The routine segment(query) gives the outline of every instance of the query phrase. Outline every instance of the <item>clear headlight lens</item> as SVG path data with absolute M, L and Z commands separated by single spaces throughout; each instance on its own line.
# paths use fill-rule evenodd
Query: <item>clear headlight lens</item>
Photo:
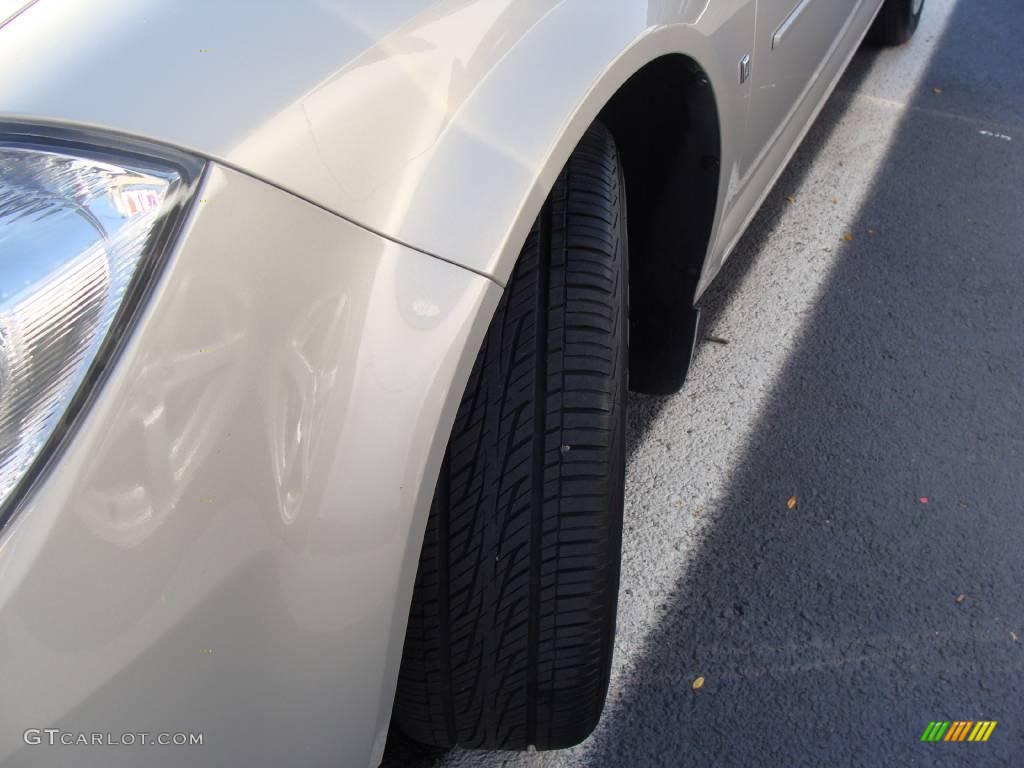
M 123 163 L 60 147 L 0 145 L 0 511 L 52 437 L 95 360 L 149 251 L 150 244 L 182 181 L 180 172 L 133 160 Z

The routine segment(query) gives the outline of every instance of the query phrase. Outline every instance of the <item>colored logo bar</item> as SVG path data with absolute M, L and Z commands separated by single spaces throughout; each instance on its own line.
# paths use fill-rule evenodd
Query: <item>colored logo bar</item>
M 950 741 L 960 742 L 964 741 L 979 742 L 988 740 L 997 724 L 997 721 L 931 721 L 919 740 L 925 742 Z

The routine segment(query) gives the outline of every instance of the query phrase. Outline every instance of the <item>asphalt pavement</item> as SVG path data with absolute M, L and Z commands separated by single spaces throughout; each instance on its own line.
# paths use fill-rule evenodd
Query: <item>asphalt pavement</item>
M 1024 4 L 1019 0 L 927 0 L 923 24 L 912 44 L 894 50 L 863 49 L 704 302 L 705 334 L 685 389 L 670 398 L 632 397 L 622 586 L 614 672 L 605 715 L 593 736 L 574 750 L 529 754 L 453 752 L 418 765 L 471 766 L 999 766 L 1024 766 L 1024 87 Z M 986 743 L 921 743 L 920 736 L 934 720 L 998 721 Z

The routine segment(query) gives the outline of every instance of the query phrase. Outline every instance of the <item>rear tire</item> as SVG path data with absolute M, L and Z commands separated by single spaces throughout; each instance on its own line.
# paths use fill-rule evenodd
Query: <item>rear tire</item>
M 614 635 L 621 551 L 627 358 L 627 290 L 624 185 L 613 137 L 597 123 L 589 129 L 559 177 L 525 245 L 478 356 L 456 418 L 429 517 L 416 580 L 395 705 L 395 723 L 410 738 L 429 745 L 494 749 L 563 748 L 583 741 L 598 722 L 607 690 Z
M 880 45 L 893 46 L 904 44 L 910 40 L 917 28 L 923 11 L 924 0 L 886 0 L 875 21 L 869 33 L 869 40 Z

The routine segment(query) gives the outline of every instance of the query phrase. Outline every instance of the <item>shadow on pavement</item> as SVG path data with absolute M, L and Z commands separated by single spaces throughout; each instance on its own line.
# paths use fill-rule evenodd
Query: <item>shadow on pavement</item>
M 966 117 L 984 103 L 984 119 L 1020 125 L 1024 75 L 1010 68 L 1024 14 L 1017 0 L 991 0 L 985 3 L 961 2 L 923 82 L 945 84 L 941 110 L 925 87 L 907 112 L 852 231 L 879 233 L 849 243 L 770 398 L 713 520 L 620 695 L 585 754 L 588 766 L 1024 765 L 1024 635 L 1024 590 L 1024 387 L 1023 157 L 1016 142 L 999 144 L 978 136 L 984 125 Z M 711 315 L 760 249 L 786 201 L 775 191 L 709 299 Z M 918 740 L 930 720 L 998 720 L 1000 724 L 987 744 L 922 744 Z M 842 114 L 849 95 L 834 97 L 777 189 L 794 189 Z M 641 400 L 633 446 L 657 418 L 658 406 Z M 847 77 L 862 77 L 865 53 Z M 698 674 L 708 681 L 698 693 L 690 688 Z M 799 496 L 798 508 L 786 510 L 789 495 Z

